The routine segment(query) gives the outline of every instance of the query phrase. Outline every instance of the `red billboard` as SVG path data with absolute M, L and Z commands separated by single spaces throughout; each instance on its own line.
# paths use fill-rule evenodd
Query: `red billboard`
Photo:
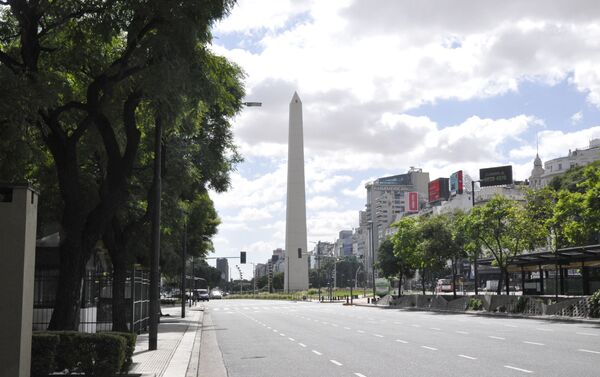
M 428 186 L 429 200 L 430 203 L 448 199 L 449 195 L 449 178 L 439 178 L 435 180 L 430 182 Z
M 406 213 L 414 213 L 419 211 L 419 207 L 418 194 L 417 192 L 405 192 L 404 196 L 405 210 Z

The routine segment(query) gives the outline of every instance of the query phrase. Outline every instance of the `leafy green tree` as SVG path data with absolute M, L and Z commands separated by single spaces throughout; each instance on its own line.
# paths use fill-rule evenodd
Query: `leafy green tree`
M 388 279 L 398 278 L 398 294 L 402 296 L 402 286 L 404 278 L 413 276 L 415 271 L 394 253 L 394 244 L 391 239 L 387 239 L 379 246 L 378 253 L 378 257 L 377 268 L 381 271 L 383 276 Z
M 483 246 L 485 250 L 493 256 L 495 263 L 502 271 L 497 293 L 500 294 L 502 287 L 502 278 L 505 280 L 507 295 L 509 291 L 509 283 L 507 266 L 515 256 L 527 250 L 532 250 L 540 240 L 539 229 L 530 225 L 527 217 L 525 208 L 516 201 L 500 196 L 496 196 L 484 204 L 473 208 L 468 217 L 468 226 Z
M 396 258 L 396 264 L 402 267 L 399 269 L 407 276 L 412 275 L 416 269 L 425 267 L 425 263 L 422 263 L 421 252 L 421 245 L 422 235 L 420 231 L 420 218 L 414 217 L 405 217 L 401 219 L 393 225 L 396 229 L 396 233 L 391 238 L 393 246 L 393 252 Z M 425 274 L 421 271 L 423 294 L 425 294 Z
M 128 199 L 127 186 L 133 170 L 143 131 L 142 125 L 151 123 L 155 118 L 143 115 L 153 113 L 144 109 L 158 105 L 175 109 L 181 105 L 177 94 L 189 77 L 187 73 L 204 45 L 210 40 L 209 25 L 228 11 L 234 1 L 185 1 L 163 0 L 136 1 L 68 0 L 59 2 L 10 0 L 0 10 L 0 85 L 3 89 L 0 98 L 2 117 L 10 127 L 31 129 L 48 153 L 55 168 L 62 205 L 61 222 L 60 272 L 56 304 L 50 324 L 50 329 L 76 329 L 79 317 L 81 279 L 88 259 L 117 212 Z
M 421 263 L 424 269 L 427 268 L 432 276 L 436 275 L 444 270 L 447 261 L 451 259 L 454 265 L 456 261 L 457 251 L 458 248 L 455 244 L 450 226 L 450 220 L 447 215 L 434 216 L 424 217 L 420 223 L 421 243 L 420 247 L 421 253 Z M 453 269 L 453 277 L 455 275 L 454 268 Z

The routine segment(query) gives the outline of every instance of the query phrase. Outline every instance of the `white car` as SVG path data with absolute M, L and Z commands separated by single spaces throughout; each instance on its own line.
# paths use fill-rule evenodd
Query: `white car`
M 217 290 L 214 290 L 210 292 L 210 297 L 214 299 L 222 299 L 223 295 L 222 295 L 221 291 Z

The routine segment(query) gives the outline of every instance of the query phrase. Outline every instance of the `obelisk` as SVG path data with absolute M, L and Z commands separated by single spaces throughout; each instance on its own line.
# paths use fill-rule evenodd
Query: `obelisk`
M 308 272 L 307 235 L 305 193 L 304 159 L 303 146 L 303 134 L 302 103 L 297 93 L 295 92 L 290 103 L 289 116 L 288 158 L 287 193 L 286 220 L 286 229 L 285 250 L 286 254 L 284 284 L 284 289 L 288 292 L 308 289 Z

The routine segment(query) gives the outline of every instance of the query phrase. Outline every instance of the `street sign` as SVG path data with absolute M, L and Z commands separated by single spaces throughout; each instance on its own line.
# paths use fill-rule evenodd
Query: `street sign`
M 497 167 L 480 169 L 480 186 L 483 187 L 513 184 L 512 165 L 508 165 L 504 166 Z

